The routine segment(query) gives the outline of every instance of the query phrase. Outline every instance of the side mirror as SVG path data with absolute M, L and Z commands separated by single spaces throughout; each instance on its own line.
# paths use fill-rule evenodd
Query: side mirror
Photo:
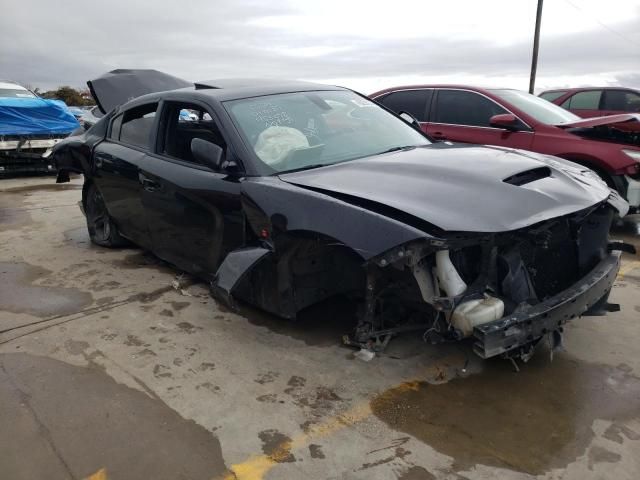
M 219 146 L 213 143 L 200 138 L 193 138 L 191 142 L 191 151 L 194 159 L 201 163 L 213 171 L 219 171 L 222 163 L 223 149 Z
M 507 114 L 500 114 L 492 116 L 489 120 L 490 126 L 497 128 L 501 128 L 512 131 L 517 130 L 518 124 L 518 118 L 514 115 L 509 113 Z
M 420 129 L 420 124 L 418 120 L 411 114 L 405 111 L 401 111 L 398 115 L 406 122 L 410 124 L 419 129 Z

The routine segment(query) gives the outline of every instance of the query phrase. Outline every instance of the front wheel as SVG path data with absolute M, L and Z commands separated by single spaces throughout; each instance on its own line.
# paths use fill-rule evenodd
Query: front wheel
M 92 183 L 88 188 L 85 203 L 85 211 L 88 231 L 90 238 L 93 243 L 101 246 L 113 248 L 126 245 L 126 240 L 120 235 L 117 227 L 109 215 L 103 198 L 98 188 Z

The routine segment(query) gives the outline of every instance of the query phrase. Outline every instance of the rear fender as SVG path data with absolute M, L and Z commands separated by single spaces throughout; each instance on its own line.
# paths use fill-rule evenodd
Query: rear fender
M 110 120 L 112 116 L 115 112 L 111 112 L 100 119 L 95 125 L 85 132 L 65 138 L 53 148 L 52 157 L 58 171 L 57 183 L 69 182 L 69 173 L 84 173 L 85 179 L 91 176 L 93 169 L 92 155 L 95 147 L 105 138 Z
M 86 174 L 90 172 L 91 148 L 83 142 L 75 140 L 75 136 L 57 144 L 52 153 L 54 162 L 58 173 L 56 183 L 70 182 L 69 173 L 77 173 Z

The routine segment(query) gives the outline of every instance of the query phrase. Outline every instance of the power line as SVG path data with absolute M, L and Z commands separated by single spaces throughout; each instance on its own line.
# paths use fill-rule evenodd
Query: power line
M 636 45 L 640 47 L 640 44 L 634 39 L 630 38 L 623 34 L 610 27 L 585 11 L 570 0 L 563 0 L 568 4 L 575 9 L 585 15 L 589 17 L 603 28 L 615 35 L 626 41 Z

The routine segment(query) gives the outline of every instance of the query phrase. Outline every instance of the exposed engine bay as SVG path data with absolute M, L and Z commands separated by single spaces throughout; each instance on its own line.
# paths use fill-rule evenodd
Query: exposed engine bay
M 579 128 L 571 129 L 570 132 L 588 139 L 604 141 L 614 143 L 640 146 L 640 131 L 628 130 L 617 128 L 614 126 L 603 125 L 590 128 Z
M 410 330 L 421 330 L 425 341 L 432 343 L 479 336 L 475 350 L 480 356 L 487 357 L 497 354 L 527 359 L 543 336 L 533 336 L 524 344 L 505 345 L 501 352 L 485 351 L 481 345 L 482 335 L 478 328 L 541 304 L 568 289 L 590 272 L 609 255 L 612 245 L 608 245 L 608 233 L 614 210 L 605 204 L 591 209 L 512 232 L 478 236 L 456 235 L 440 240 L 406 245 L 375 259 L 367 265 L 366 293 L 363 311 L 356 331 L 349 343 L 376 350 L 384 347 L 394 333 Z M 592 314 L 599 314 L 598 310 L 608 308 L 608 288 L 586 306 Z M 558 335 L 566 319 L 562 319 L 553 330 L 545 328 L 543 334 Z M 410 304 L 413 311 L 406 309 Z

